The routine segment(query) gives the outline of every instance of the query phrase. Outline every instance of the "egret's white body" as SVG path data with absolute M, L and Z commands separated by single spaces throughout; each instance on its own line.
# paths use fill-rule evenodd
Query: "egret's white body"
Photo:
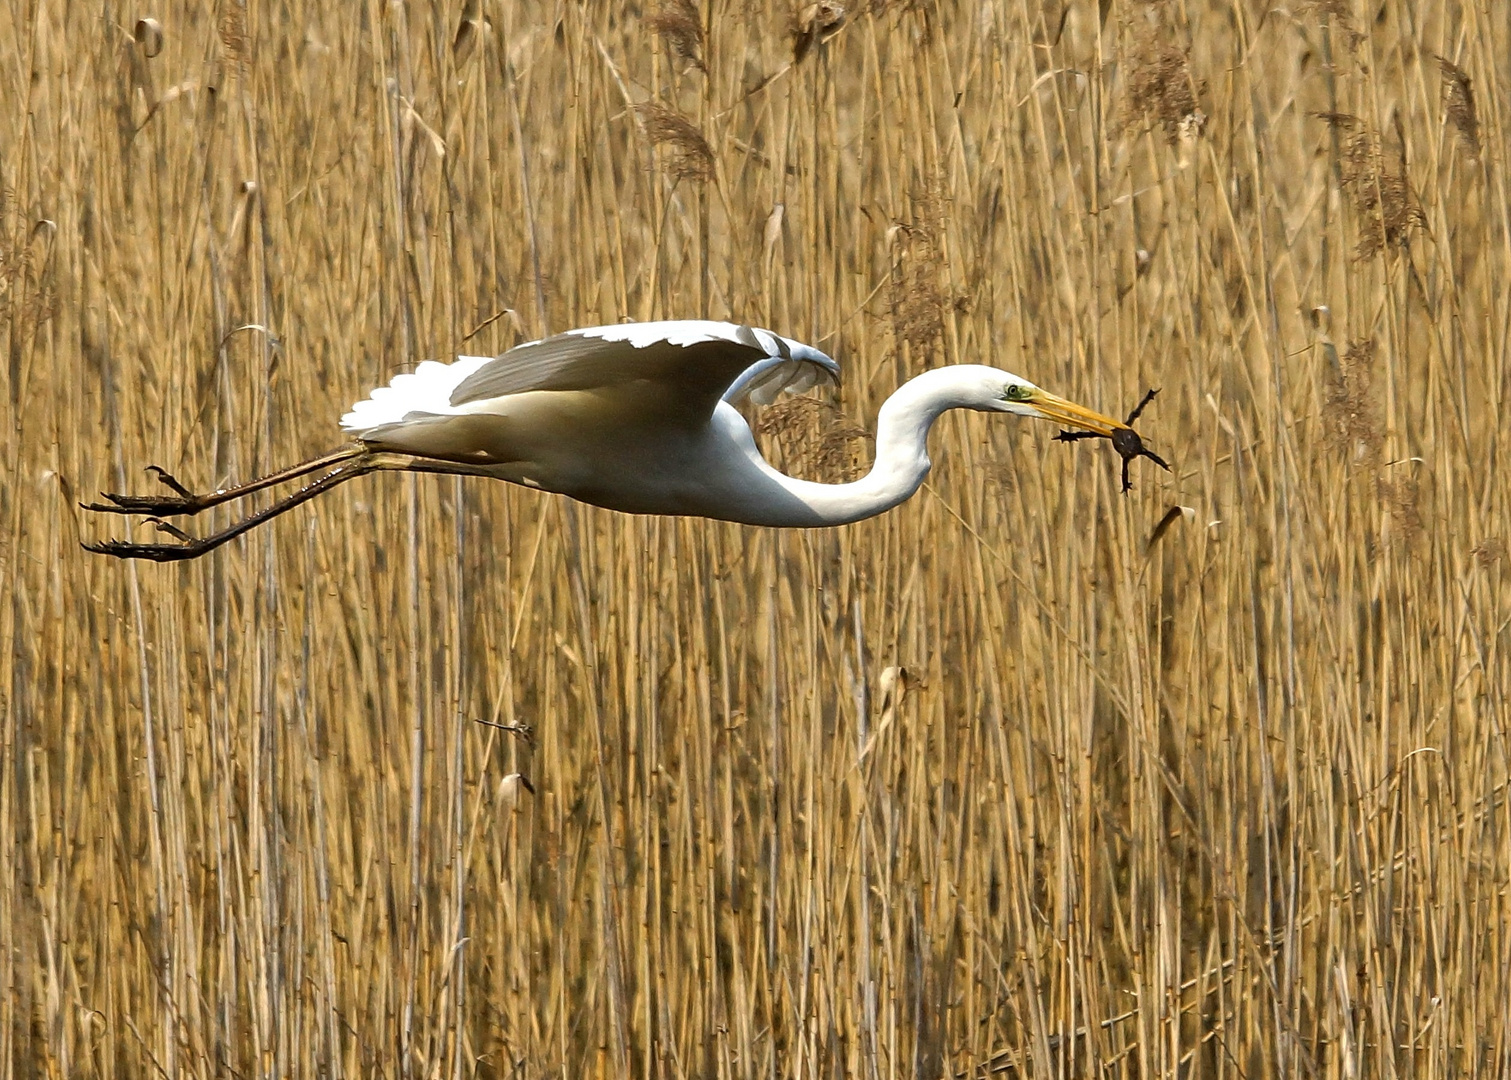
M 865 478 L 846 484 L 816 483 L 782 475 L 765 460 L 735 403 L 747 398 L 759 404 L 839 377 L 836 361 L 817 349 L 761 329 L 703 319 L 582 328 L 519 346 L 497 357 L 460 357 L 450 364 L 427 361 L 354 405 L 340 423 L 356 444 L 241 487 L 195 496 L 158 470 L 177 496 L 109 496 L 91 509 L 127 513 L 186 514 L 328 467 L 321 479 L 214 536 L 198 541 L 160 523 L 180 540 L 172 544 L 130 544 L 114 541 L 90 547 L 115 555 L 169 560 L 199 555 L 251 527 L 356 475 L 387 469 L 482 475 L 542 489 L 622 512 L 698 516 L 764 526 L 803 527 L 845 524 L 882 513 L 911 497 L 930 471 L 927 434 L 938 415 L 955 407 L 1043 418 L 1108 437 L 1129 426 L 1060 398 L 1009 372 L 981 365 L 954 365 L 925 372 L 904 384 L 883 405 L 877 417 L 875 463 Z

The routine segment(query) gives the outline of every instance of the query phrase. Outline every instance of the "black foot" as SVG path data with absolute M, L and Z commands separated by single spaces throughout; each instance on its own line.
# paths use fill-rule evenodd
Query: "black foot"
M 125 559 L 134 558 L 163 562 L 168 562 L 196 558 L 217 546 L 223 539 L 219 537 L 203 539 L 193 537 L 171 523 L 155 518 L 147 519 L 158 531 L 172 536 L 176 542 L 172 543 L 145 544 L 116 540 L 109 540 L 101 542 L 83 542 L 81 546 L 90 551 Z
M 102 503 L 80 503 L 82 508 L 90 511 L 129 514 L 175 515 L 196 513 L 207 506 L 206 498 L 189 490 L 164 469 L 154 465 L 146 470 L 153 473 L 159 482 L 173 491 L 175 495 L 128 495 L 102 492 L 101 497 L 110 501 Z
M 88 551 L 124 559 L 144 559 L 159 562 L 169 562 L 198 558 L 216 545 L 200 540 L 189 540 L 177 543 L 153 544 L 140 544 L 117 540 L 109 540 L 101 542 L 84 542 L 80 545 Z

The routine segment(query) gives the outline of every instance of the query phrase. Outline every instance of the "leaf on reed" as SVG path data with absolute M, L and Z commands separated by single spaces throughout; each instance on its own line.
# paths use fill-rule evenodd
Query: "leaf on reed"
M 480 0 L 466 0 L 452 44 L 453 55 L 456 63 L 461 64 L 469 57 L 484 26 L 482 21 Z
M 155 18 L 143 17 L 136 22 L 133 32 L 133 39 L 140 47 L 145 57 L 151 59 L 156 57 L 162 52 L 164 37 L 161 25 Z
M 819 0 L 795 10 L 790 22 L 789 32 L 792 39 L 794 62 L 801 62 L 814 47 L 828 40 L 842 27 L 846 17 L 846 8 L 833 0 Z

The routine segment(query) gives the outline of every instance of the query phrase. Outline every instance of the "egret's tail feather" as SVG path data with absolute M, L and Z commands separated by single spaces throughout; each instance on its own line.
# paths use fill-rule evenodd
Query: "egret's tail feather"
M 343 430 L 370 442 L 372 432 L 391 426 L 404 424 L 412 414 L 444 415 L 454 412 L 450 403 L 451 394 L 457 385 L 492 358 L 460 355 L 452 364 L 429 360 L 418 365 L 414 371 L 395 376 L 388 385 L 374 389 L 369 397 L 356 403 L 340 420 Z

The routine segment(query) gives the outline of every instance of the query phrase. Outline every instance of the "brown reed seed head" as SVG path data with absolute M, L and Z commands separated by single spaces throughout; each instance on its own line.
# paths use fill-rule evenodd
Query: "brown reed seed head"
M 712 178 L 714 171 L 714 155 L 711 147 L 697 127 L 686 117 L 674 110 L 653 102 L 636 106 L 636 111 L 646 135 L 654 147 L 667 149 L 662 166 L 676 179 L 702 182 Z
M 1162 40 L 1152 28 L 1135 37 L 1130 59 L 1126 96 L 1129 112 L 1148 122 L 1157 122 L 1163 128 L 1168 142 L 1173 145 L 1183 137 L 1199 136 L 1205 127 L 1206 116 L 1199 106 L 1196 94 L 1205 88 L 1195 80 L 1190 71 L 1187 51 Z
M 1420 486 L 1416 475 L 1404 472 L 1390 477 L 1381 476 L 1377 483 L 1378 494 L 1400 539 L 1410 543 L 1420 539 L 1424 532 L 1424 518 L 1420 503 Z
M 644 17 L 645 24 L 664 40 L 677 56 L 706 74 L 707 69 L 703 56 L 705 44 L 704 28 L 694 0 L 668 0 L 654 12 Z
M 822 399 L 800 396 L 784 396 L 761 410 L 755 424 L 756 434 L 774 441 L 785 464 L 797 472 L 836 482 L 847 482 L 863 475 L 869 466 L 871 436 L 866 430 L 847 420 L 836 405 Z
M 1488 569 L 1505 557 L 1507 550 L 1507 544 L 1503 536 L 1492 536 L 1485 539 L 1475 546 L 1471 551 L 1475 558 L 1476 562 L 1481 569 Z
M 239 74 L 250 64 L 249 40 L 246 23 L 246 10 L 242 5 L 231 0 L 225 7 L 218 24 L 218 36 L 223 48 L 227 65 Z
M 34 330 L 52 317 L 56 310 L 56 292 L 46 274 L 41 273 L 50 240 L 50 223 L 45 221 L 32 222 L 19 209 L 13 188 L 6 186 L 0 187 L 0 328 L 9 329 L 13 335 Z
M 1351 0 L 1311 0 L 1300 5 L 1299 13 L 1317 18 L 1319 22 L 1333 23 L 1341 33 L 1345 44 L 1351 53 L 1355 51 L 1367 40 L 1367 35 L 1359 31 L 1353 19 L 1351 8 Z
M 1379 138 L 1360 117 L 1344 113 L 1317 113 L 1318 117 L 1348 136 L 1342 140 L 1339 166 L 1342 187 L 1350 196 L 1359 219 L 1360 235 L 1355 254 L 1357 259 L 1365 260 L 1387 248 L 1403 244 L 1412 232 L 1425 227 L 1426 218 L 1406 176 L 1404 161 L 1398 154 L 1393 168 L 1388 162 Z
M 1464 70 L 1442 56 L 1437 56 L 1436 60 L 1442 77 L 1444 110 L 1447 118 L 1457 130 L 1473 156 L 1478 159 L 1480 152 L 1479 125 L 1471 79 Z
M 1357 451 L 1361 459 L 1377 464 L 1383 442 L 1383 428 L 1380 405 L 1374 387 L 1373 372 L 1376 356 L 1376 345 L 1372 339 L 1350 342 L 1340 361 L 1339 367 L 1331 373 L 1325 393 L 1325 413 L 1329 424 L 1327 434 L 1329 444 L 1336 450 L 1344 452 Z
M 911 196 L 912 222 L 895 224 L 892 231 L 895 246 L 890 294 L 894 335 L 898 344 L 907 343 L 916 352 L 931 354 L 942 338 L 945 312 L 951 301 L 941 282 L 947 271 L 943 242 L 945 200 L 942 179 L 936 175 L 926 180 Z

